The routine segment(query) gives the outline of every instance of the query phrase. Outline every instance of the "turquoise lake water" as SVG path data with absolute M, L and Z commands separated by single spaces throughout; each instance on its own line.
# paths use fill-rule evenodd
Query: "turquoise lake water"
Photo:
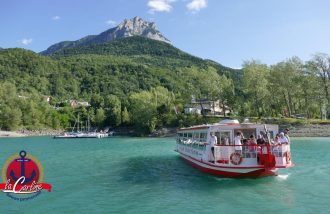
M 0 160 L 1 170 L 6 159 L 24 149 L 39 159 L 43 166 L 45 175 L 44 182 L 52 184 L 53 188 L 51 193 L 43 191 L 40 195 L 32 200 L 20 202 L 12 200 L 0 191 L 0 213 L 128 213 L 263 213 L 330 213 L 330 138 L 299 138 L 293 139 L 291 151 L 293 160 L 296 165 L 294 168 L 280 170 L 279 176 L 256 179 L 238 179 L 220 178 L 204 174 L 183 162 L 174 151 L 175 143 L 175 138 L 130 138 L 118 137 L 103 139 L 53 139 L 49 137 L 31 137 L 27 138 L 0 138 Z

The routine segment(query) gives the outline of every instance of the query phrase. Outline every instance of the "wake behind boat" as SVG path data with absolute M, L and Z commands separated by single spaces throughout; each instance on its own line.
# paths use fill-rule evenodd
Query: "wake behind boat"
M 224 177 L 259 177 L 277 175 L 279 168 L 286 168 L 294 166 L 291 160 L 290 146 L 290 142 L 280 142 L 270 140 L 278 134 L 278 125 L 267 125 L 247 123 L 240 124 L 237 120 L 226 120 L 219 123 L 210 125 L 203 125 L 177 129 L 177 139 L 176 150 L 184 160 L 193 166 L 207 173 Z M 242 135 L 247 136 L 259 136 L 258 143 L 249 141 L 254 139 L 243 139 Z M 211 145 L 213 140 L 213 145 Z

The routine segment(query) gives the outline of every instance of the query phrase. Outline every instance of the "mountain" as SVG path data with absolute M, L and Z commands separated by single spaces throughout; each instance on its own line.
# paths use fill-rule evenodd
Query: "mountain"
M 134 36 L 138 36 L 167 43 L 171 42 L 166 38 L 158 31 L 154 22 L 149 22 L 145 21 L 139 17 L 134 17 L 133 19 L 127 20 L 126 19 L 120 24 L 116 27 L 112 28 L 97 35 L 90 35 L 75 41 L 65 41 L 57 43 L 51 46 L 46 50 L 40 53 L 43 55 L 50 55 L 62 49 L 95 44 L 100 44 L 112 41 L 117 39 L 121 39 Z
M 234 69 L 224 66 L 217 62 L 200 58 L 189 54 L 179 49 L 168 43 L 158 41 L 138 36 L 133 36 L 131 37 L 114 40 L 110 42 L 98 44 L 85 45 L 68 48 L 63 48 L 53 53 L 51 56 L 57 58 L 75 56 L 91 55 L 118 56 L 129 58 L 129 60 L 139 64 L 156 66 L 164 68 L 170 68 L 177 67 L 175 68 L 196 66 L 203 68 L 211 67 L 215 68 L 220 75 L 224 74 L 236 81 L 240 81 L 241 77 L 241 69 Z
M 118 26 L 95 36 L 88 36 L 73 42 L 68 41 L 55 44 L 41 54 L 19 48 L 0 49 L 0 99 L 4 104 L 0 106 L 0 118 L 10 118 L 9 122 L 3 123 L 0 119 L 0 126 L 9 129 L 15 129 L 22 126 L 31 129 L 50 127 L 55 129 L 69 127 L 75 120 L 74 116 L 79 111 L 87 118 L 89 114 L 94 116 L 91 123 L 95 126 L 112 125 L 119 126 L 114 118 L 115 112 L 119 119 L 125 111 L 128 119 L 124 124 L 128 124 L 145 129 L 147 123 L 133 117 L 136 107 L 148 109 L 150 107 L 143 107 L 146 99 L 149 104 L 150 96 L 161 95 L 159 100 L 173 100 L 168 104 L 162 104 L 152 111 L 152 119 L 157 119 L 157 127 L 170 124 L 177 126 L 179 120 L 172 112 L 174 98 L 176 104 L 182 107 L 190 100 L 192 95 L 208 96 L 204 82 L 209 76 L 224 75 L 234 82 L 235 91 L 239 91 L 240 80 L 242 75 L 241 70 L 232 69 L 210 60 L 206 60 L 189 54 L 173 46 L 155 27 L 154 23 L 148 23 L 137 17 L 131 20 L 126 20 Z M 67 101 L 73 99 L 90 102 L 91 108 L 78 110 L 69 108 Z M 55 109 L 43 100 L 45 96 L 52 96 L 52 104 L 61 107 Z M 13 124 L 6 126 L 11 120 Z M 147 116 L 145 121 L 151 121 Z M 94 118 L 101 118 L 99 122 Z
M 0 79 L 14 83 L 19 91 L 37 91 L 41 94 L 54 96 L 63 99 L 68 99 L 82 97 L 90 99 L 91 95 L 96 93 L 104 96 L 111 94 L 121 97 L 125 97 L 130 93 L 162 86 L 174 93 L 180 93 L 184 99 L 190 98 L 191 90 L 190 84 L 197 81 L 199 74 L 211 70 L 216 72 L 220 75 L 224 75 L 233 80 L 236 91 L 239 91 L 240 82 L 242 74 L 241 70 L 229 68 L 210 60 L 206 60 L 189 54 L 175 47 L 168 42 L 161 41 L 140 35 L 134 36 L 133 34 L 147 29 L 147 27 L 136 28 L 131 26 L 149 26 L 148 29 L 155 29 L 155 24 L 145 22 L 136 16 L 131 20 L 126 20 L 115 28 L 109 30 L 112 40 L 101 39 L 107 33 L 102 33 L 97 36 L 88 36 L 75 42 L 64 42 L 53 45 L 43 53 L 50 56 L 46 56 L 22 49 L 5 49 L 0 52 Z M 121 37 L 115 37 L 118 33 L 118 29 L 123 29 L 123 26 L 127 26 L 124 34 L 133 36 Z M 200 90 L 199 83 L 195 83 L 194 91 Z M 158 31 L 157 35 L 161 35 Z
M 96 36 L 88 36 L 76 41 L 66 41 L 55 44 L 51 46 L 40 54 L 47 55 L 57 58 L 81 55 L 97 55 L 118 56 L 127 57 L 138 64 L 151 65 L 169 68 L 175 66 L 181 67 L 196 66 L 203 68 L 210 66 L 215 68 L 221 76 L 223 74 L 236 80 L 240 80 L 240 70 L 226 67 L 216 62 L 209 60 L 205 60 L 187 53 L 171 45 L 169 40 L 164 37 L 156 28 L 155 23 L 145 21 L 138 17 L 134 17 L 133 19 L 127 20 L 126 19 L 119 25 Z
M 200 58 L 196 57 L 184 52 L 179 49 L 168 43 L 162 42 L 155 40 L 139 36 L 133 36 L 127 38 L 112 40 L 114 41 L 99 44 L 81 45 L 75 47 L 69 48 L 63 48 L 53 53 L 52 56 L 67 56 L 87 54 L 105 55 L 128 56 L 144 56 L 146 55 L 156 57 L 163 57 L 179 59 L 183 59 L 198 62 L 204 62 L 204 60 Z

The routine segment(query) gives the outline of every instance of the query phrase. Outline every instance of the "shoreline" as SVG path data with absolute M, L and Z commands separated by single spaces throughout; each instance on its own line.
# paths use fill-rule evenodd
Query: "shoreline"
M 0 138 L 5 138 L 9 137 L 7 138 L 16 137 L 27 137 L 27 135 L 12 131 L 0 131 Z
M 314 125 L 284 126 L 279 126 L 279 132 L 285 128 L 290 128 L 289 136 L 292 137 L 330 137 L 330 124 L 312 124 Z M 43 129 L 39 130 L 32 130 L 8 131 L 4 131 L 0 130 L 0 138 L 22 137 L 37 136 L 52 136 L 57 135 L 64 132 L 62 130 Z M 176 137 L 176 128 L 161 128 L 150 134 L 141 137 Z M 136 133 L 134 129 L 128 128 L 120 128 L 114 129 L 115 135 L 113 136 L 141 136 Z
M 43 130 L 36 130 L 32 131 L 28 130 L 14 131 L 4 131 L 0 130 L 0 138 L 24 137 L 41 136 L 53 136 L 59 134 L 63 132 L 63 130 L 55 130 L 45 129 Z

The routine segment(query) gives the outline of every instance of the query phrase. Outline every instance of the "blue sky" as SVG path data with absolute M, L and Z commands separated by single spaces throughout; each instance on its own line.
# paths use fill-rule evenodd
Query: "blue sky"
M 193 55 L 214 60 L 227 66 L 240 68 L 244 60 L 257 59 L 266 64 L 273 64 L 293 56 L 297 56 L 304 60 L 310 59 L 312 55 L 318 52 L 330 53 L 330 1 L 326 0 L 6 0 L 1 0 L 0 5 L 1 10 L 0 17 L 1 32 L 0 37 L 0 48 L 20 47 L 39 52 L 58 42 L 66 40 L 75 40 L 87 35 L 98 34 L 118 24 L 124 19 L 139 16 L 148 21 L 155 21 L 162 34 L 171 41 L 173 45 Z

